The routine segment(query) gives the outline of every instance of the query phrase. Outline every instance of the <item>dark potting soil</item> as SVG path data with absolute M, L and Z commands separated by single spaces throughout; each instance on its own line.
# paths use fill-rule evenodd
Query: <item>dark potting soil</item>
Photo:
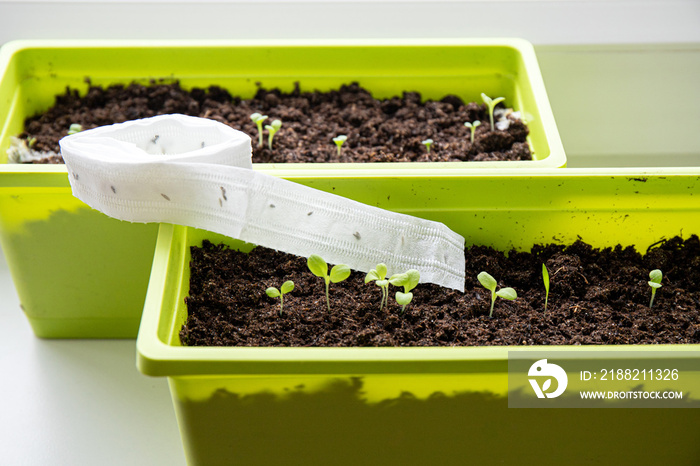
M 569 246 L 555 245 L 535 246 L 530 253 L 512 251 L 507 255 L 487 247 L 475 246 L 466 249 L 466 292 L 462 293 L 430 284 L 422 284 L 413 290 L 414 298 L 403 313 L 393 298 L 396 288 L 390 287 L 389 309 L 379 310 L 380 290 L 375 284 L 364 284 L 365 273 L 354 272 L 347 281 L 330 285 L 331 311 L 327 310 L 323 280 L 308 272 L 306 259 L 260 247 L 247 254 L 206 242 L 200 247 L 192 247 L 190 295 L 187 299 L 189 317 L 180 334 L 183 344 L 209 346 L 433 346 L 700 343 L 700 240 L 694 235 L 686 240 L 676 237 L 653 246 L 643 256 L 631 247 L 595 249 L 580 240 Z M 489 318 L 490 293 L 478 283 L 476 276 L 485 270 L 496 278 L 500 287 L 514 287 L 519 295 L 515 302 L 497 298 L 493 318 Z M 280 314 L 279 300 L 268 297 L 264 291 L 269 287 L 279 287 L 286 279 L 295 282 L 294 290 L 284 296 L 284 311 Z M 653 308 L 649 307 L 651 289 L 648 284 L 649 272 L 657 268 L 664 272 L 662 287 L 657 290 Z M 550 273 L 550 292 L 546 313 L 544 309 L 545 293 L 541 269 L 544 262 Z
M 423 101 L 418 92 L 404 92 L 402 96 L 379 100 L 355 83 L 327 92 L 301 92 L 298 87 L 289 94 L 279 90 L 259 88 L 254 98 L 247 100 L 232 96 L 224 89 L 214 86 L 204 89 L 183 90 L 177 83 L 114 85 L 107 88 L 92 85 L 85 96 L 80 97 L 77 90 L 67 89 L 49 110 L 26 120 L 24 133 L 19 136 L 26 139 L 35 138 L 34 150 L 59 152 L 58 141 L 66 135 L 71 124 L 80 124 L 85 129 L 163 114 L 179 113 L 217 120 L 247 133 L 253 139 L 253 162 L 266 163 L 323 162 L 467 161 L 532 160 L 527 140 L 528 128 L 522 121 L 508 115 L 508 129 L 491 131 L 485 104 L 465 103 L 458 96 L 448 95 L 439 101 Z M 264 132 L 264 147 L 257 148 L 258 129 L 249 116 L 255 112 L 267 115 L 266 126 L 276 119 L 282 120 L 282 127 L 274 137 L 271 151 L 267 146 L 267 131 Z M 470 130 L 463 124 L 476 120 L 482 123 L 476 130 L 474 143 L 470 143 Z M 333 138 L 342 134 L 348 137 L 339 156 Z M 62 163 L 61 156 L 53 156 L 38 163 Z M 422 142 L 427 139 L 434 140 L 429 154 Z

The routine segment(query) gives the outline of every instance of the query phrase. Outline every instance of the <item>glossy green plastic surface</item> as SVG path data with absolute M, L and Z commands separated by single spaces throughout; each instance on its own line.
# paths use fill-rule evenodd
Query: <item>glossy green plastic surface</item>
M 372 177 L 419 171 L 462 173 L 496 167 L 563 167 L 566 161 L 531 44 L 518 39 L 495 39 L 491 40 L 412 41 L 262 42 L 155 42 L 19 41 L 3 45 L 0 55 L 0 163 L 5 161 L 10 136 L 21 133 L 25 119 L 50 107 L 67 86 L 86 92 L 88 76 L 93 84 L 146 83 L 152 79 L 178 80 L 184 88 L 218 85 L 238 95 L 252 98 L 258 84 L 290 91 L 298 81 L 302 90 L 327 90 L 355 80 L 370 89 L 376 97 L 391 97 L 409 89 L 421 92 L 424 99 L 439 99 L 451 93 L 470 101 L 479 99 L 480 92 L 507 98 L 506 102 L 527 116 L 531 132 L 529 139 L 536 160 L 525 162 L 334 164 L 257 165 L 256 169 L 280 176 L 334 177 Z M 136 336 L 158 226 L 133 225 L 109 219 L 72 198 L 64 166 L 0 164 L 0 239 L 24 310 L 38 336 L 57 338 L 132 338 Z
M 695 464 L 700 457 L 697 436 L 698 410 L 590 409 L 534 410 L 507 409 L 507 351 L 529 351 L 539 347 L 347 348 L 260 348 L 182 347 L 179 342 L 179 330 L 186 317 L 184 299 L 188 292 L 189 246 L 198 245 L 205 238 L 243 248 L 252 247 L 206 232 L 185 227 L 161 225 L 138 342 L 138 366 L 147 375 L 168 376 L 189 465 L 218 465 L 234 460 L 247 464 L 559 464 L 564 457 L 567 464 L 648 464 L 649 451 L 670 464 Z M 362 192 L 356 189 L 357 180 L 299 178 L 294 180 L 393 210 L 443 222 L 466 238 L 467 243 L 494 246 L 503 250 L 526 249 L 541 242 L 570 243 L 580 237 L 594 246 L 633 245 L 641 251 L 661 238 L 700 233 L 700 176 L 679 172 L 661 176 L 638 170 L 566 170 L 527 173 L 508 171 L 506 175 L 424 176 L 364 179 Z M 683 351 L 691 358 L 700 358 L 699 345 L 652 345 L 646 346 L 597 346 L 597 351 L 634 351 L 645 362 L 656 351 Z M 556 347 L 553 351 L 574 350 L 581 347 Z M 618 434 L 623 431 L 626 441 L 621 445 Z

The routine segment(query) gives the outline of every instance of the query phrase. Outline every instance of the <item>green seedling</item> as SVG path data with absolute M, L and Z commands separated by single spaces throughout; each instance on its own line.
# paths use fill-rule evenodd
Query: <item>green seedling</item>
M 651 287 L 652 291 L 651 298 L 649 306 L 650 308 L 653 306 L 656 290 L 662 286 L 661 283 L 663 276 L 662 271 L 658 269 L 654 269 L 649 273 L 650 281 L 648 281 L 648 285 Z
M 339 157 L 341 154 L 341 148 L 343 144 L 347 139 L 347 135 L 340 135 L 334 138 L 333 137 L 333 142 L 336 144 L 337 148 L 337 153 Z
M 497 104 L 505 100 L 505 97 L 499 97 L 492 99 L 484 93 L 481 93 L 481 97 L 486 104 L 488 108 L 491 128 L 491 132 L 495 130 L 493 115 L 494 109 Z
M 547 269 L 544 263 L 542 265 L 542 275 L 545 289 L 546 293 L 545 298 L 544 313 L 547 309 L 548 297 L 550 287 L 550 283 L 549 274 Z
M 395 274 L 390 277 L 389 282 L 390 283 L 395 286 L 400 286 L 404 288 L 404 292 L 398 291 L 396 293 L 395 298 L 398 304 L 402 306 L 401 314 L 403 314 L 407 305 L 412 301 L 413 295 L 411 292 L 418 284 L 420 280 L 420 274 L 416 269 L 411 269 L 404 273 Z
M 426 149 L 428 154 L 429 154 L 431 150 L 431 145 L 435 142 L 431 139 L 427 139 L 420 142 L 426 147 Z
M 307 265 L 310 271 L 315 275 L 324 279 L 327 307 L 330 313 L 329 288 L 329 284 L 341 282 L 348 278 L 351 272 L 349 266 L 342 264 L 335 265 L 331 270 L 329 275 L 328 270 L 328 265 L 324 259 L 319 256 L 314 254 L 309 257 L 307 261 Z
M 474 142 L 475 132 L 477 127 L 481 125 L 481 123 L 478 119 L 473 122 L 465 122 L 464 125 L 470 129 L 470 142 L 472 143 Z
M 274 287 L 270 287 L 266 289 L 266 295 L 272 298 L 280 297 L 280 310 L 279 312 L 281 317 L 283 310 L 283 298 L 284 294 L 286 294 L 294 290 L 294 285 L 293 281 L 289 280 L 284 282 L 279 290 Z
M 251 120 L 257 125 L 258 131 L 258 147 L 263 147 L 263 122 L 269 117 L 256 112 L 250 115 Z
M 491 291 L 491 305 L 489 317 L 492 318 L 493 311 L 496 297 L 500 297 L 509 300 L 514 300 L 518 297 L 516 291 L 512 288 L 502 288 L 496 292 L 497 282 L 491 275 L 484 271 L 481 271 L 477 277 L 478 281 L 487 289 Z
M 82 125 L 75 123 L 73 124 L 71 124 L 68 131 L 68 135 L 70 135 L 78 133 L 83 131 L 83 129 Z
M 367 274 L 365 278 L 365 283 L 370 283 L 368 282 L 374 281 L 377 286 L 381 288 L 382 295 L 380 303 L 380 312 L 385 305 L 388 305 L 388 289 L 389 281 L 390 280 L 386 279 L 387 273 L 387 266 L 383 263 L 377 264 L 376 269 L 371 269 Z
M 282 125 L 282 124 L 281 120 L 277 119 L 273 120 L 271 124 L 265 126 L 265 129 L 267 129 L 269 134 L 268 139 L 268 146 L 271 151 L 272 147 L 272 143 L 274 135 L 278 132 Z

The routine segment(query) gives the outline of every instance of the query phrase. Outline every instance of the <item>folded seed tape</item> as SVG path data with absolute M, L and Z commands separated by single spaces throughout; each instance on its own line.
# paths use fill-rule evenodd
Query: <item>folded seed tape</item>
M 420 271 L 421 280 L 464 291 L 464 239 L 443 224 L 377 208 L 253 170 L 251 142 L 249 135 L 216 121 L 182 115 L 162 115 L 93 129 L 67 136 L 60 141 L 61 152 L 67 167 L 73 194 L 89 206 L 117 219 L 133 222 L 161 222 L 185 225 L 215 232 L 247 242 L 306 257 L 316 253 L 330 263 L 344 263 L 356 270 L 367 272 L 381 262 L 386 263 L 391 274 L 413 269 Z

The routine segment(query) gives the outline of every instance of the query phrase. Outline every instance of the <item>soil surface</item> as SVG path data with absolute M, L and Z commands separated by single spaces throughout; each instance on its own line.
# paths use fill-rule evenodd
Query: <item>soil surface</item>
M 249 134 L 253 141 L 253 163 L 327 162 L 467 161 L 532 160 L 527 140 L 528 130 L 525 124 L 506 112 L 501 102 L 497 110 L 508 123 L 508 129 L 491 131 L 485 104 L 465 103 L 458 96 L 448 95 L 439 101 L 423 101 L 418 92 L 404 92 L 402 96 L 381 100 L 374 99 L 368 91 L 354 83 L 329 92 L 301 92 L 298 87 L 290 93 L 260 87 L 253 99 L 243 100 L 216 86 L 186 91 L 177 83 L 116 85 L 106 88 L 90 86 L 86 96 L 80 97 L 77 90 L 68 89 L 56 99 L 55 105 L 46 112 L 27 119 L 21 138 L 36 140 L 32 149 L 59 153 L 58 141 L 66 135 L 71 124 L 80 124 L 85 129 L 163 114 L 179 113 L 217 120 Z M 257 147 L 258 129 L 249 116 L 256 112 L 268 116 L 264 126 L 277 119 L 282 120 L 282 126 L 273 139 L 272 149 L 268 149 L 268 131 L 264 131 L 264 147 Z M 476 121 L 482 122 L 476 129 L 474 142 L 470 143 L 470 131 L 463 123 Z M 340 135 L 348 136 L 339 156 L 333 138 Z M 38 163 L 62 163 L 61 156 L 54 156 Z M 429 154 L 422 142 L 427 139 L 434 140 Z
M 654 245 L 642 256 L 633 247 L 596 249 L 580 241 L 568 246 L 555 245 L 535 246 L 531 252 L 511 252 L 507 255 L 486 247 L 475 246 L 466 249 L 466 292 L 462 293 L 430 284 L 422 284 L 413 290 L 414 298 L 403 313 L 393 297 L 397 289 L 390 286 L 389 307 L 379 311 L 381 291 L 374 283 L 364 284 L 365 273 L 354 272 L 347 281 L 330 285 L 331 312 L 327 311 L 324 281 L 308 272 L 306 259 L 260 247 L 247 254 L 205 242 L 201 248 L 192 247 L 190 295 L 187 299 L 189 317 L 181 332 L 182 344 L 221 346 L 431 346 L 700 343 L 700 241 L 696 235 L 684 240 L 678 237 Z M 519 295 L 515 302 L 497 298 L 493 318 L 489 318 L 490 294 L 475 278 L 483 270 L 497 278 L 499 287 L 513 287 Z M 284 296 L 284 308 L 281 314 L 279 300 L 268 297 L 264 291 L 269 287 L 279 287 L 286 279 L 295 282 L 294 290 Z M 657 290 L 653 308 L 649 307 L 651 289 L 648 283 L 650 270 L 663 270 L 662 288 Z M 546 263 L 550 277 L 550 292 L 546 313 L 544 309 L 545 294 L 541 264 Z

